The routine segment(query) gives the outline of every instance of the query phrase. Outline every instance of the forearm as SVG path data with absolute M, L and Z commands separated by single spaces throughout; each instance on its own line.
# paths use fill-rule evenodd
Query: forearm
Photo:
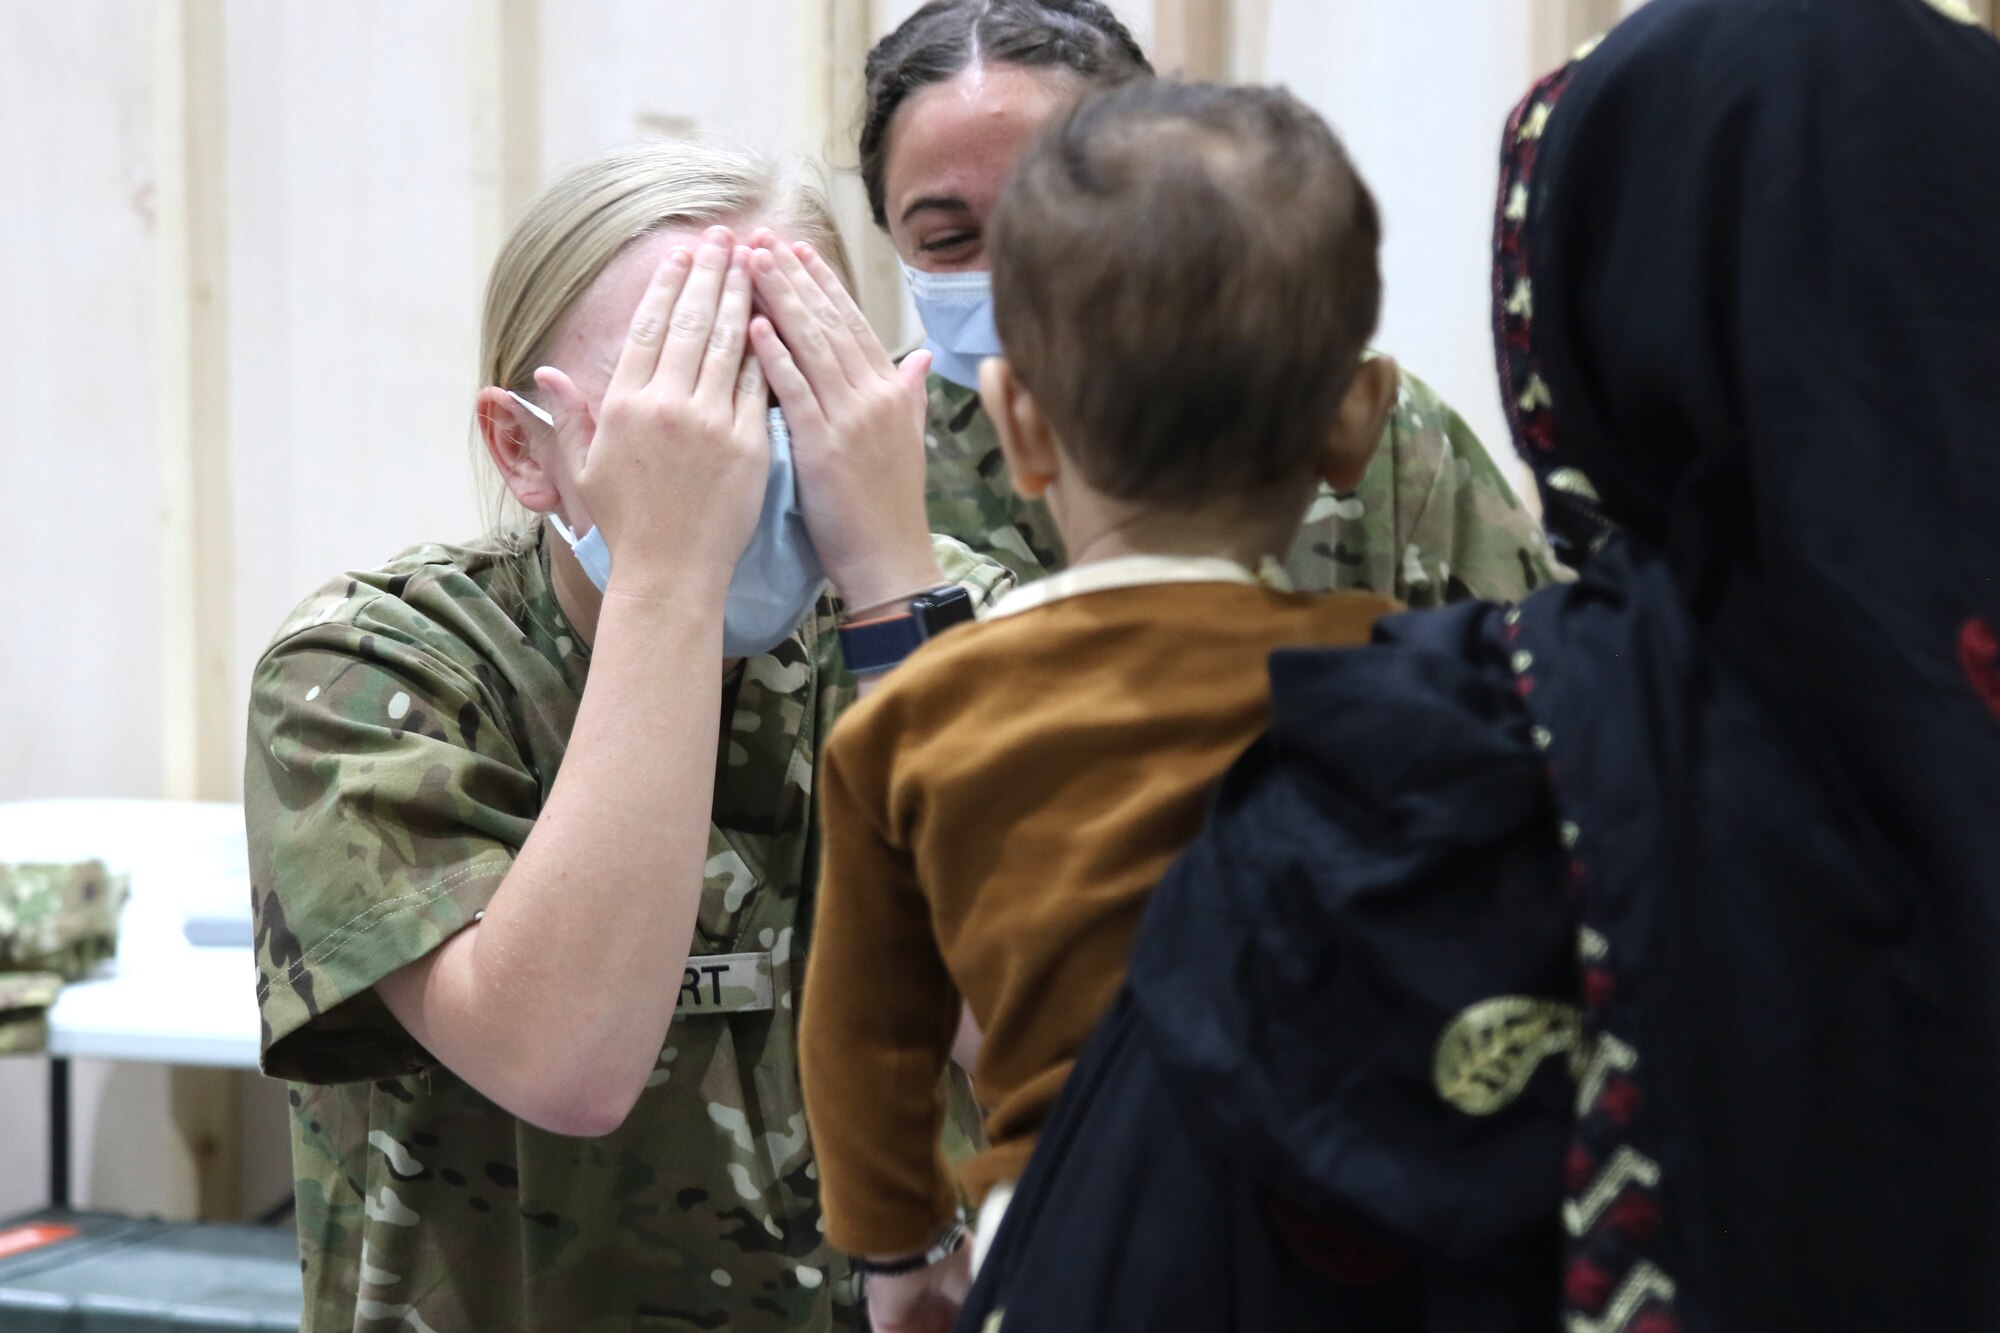
M 384 996 L 426 1048 L 482 1093 L 529 1121 L 560 1132 L 591 1135 L 614 1129 L 644 1086 L 672 1017 L 700 899 L 710 823 L 720 701 L 720 589 L 698 589 L 650 600 L 608 595 L 597 627 L 590 675 L 558 778 L 521 852 L 477 925 L 451 940 L 402 985 L 385 984 Z

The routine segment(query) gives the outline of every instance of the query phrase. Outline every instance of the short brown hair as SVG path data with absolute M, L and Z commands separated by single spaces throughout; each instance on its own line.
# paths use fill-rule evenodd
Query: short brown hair
M 1374 200 L 1326 122 L 1285 90 L 1150 80 L 1125 85 L 1087 99 L 1056 120 L 1024 155 L 988 226 L 996 322 L 1009 361 L 1092 486 L 1119 499 L 1188 506 L 1301 480 L 1316 464 L 1379 316 L 1379 223 Z

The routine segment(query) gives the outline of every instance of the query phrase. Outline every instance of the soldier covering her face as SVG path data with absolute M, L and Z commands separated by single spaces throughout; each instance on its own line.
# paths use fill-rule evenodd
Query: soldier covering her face
M 855 688 L 837 647 L 838 593 L 851 607 L 893 608 L 951 575 L 980 599 L 1012 581 L 1004 570 L 924 531 L 918 442 L 922 364 L 900 373 L 868 333 L 842 286 L 843 254 L 820 189 L 761 160 L 684 143 L 615 151 L 578 168 L 534 203 L 497 262 L 488 293 L 478 425 L 510 495 L 539 520 L 459 546 L 427 544 L 323 587 L 284 624 L 254 674 L 246 784 L 265 1071 L 290 1080 L 306 1329 L 624 1330 L 653 1326 L 781 1330 L 852 1328 L 859 1313 L 846 1262 L 824 1244 L 793 1050 L 817 740 Z

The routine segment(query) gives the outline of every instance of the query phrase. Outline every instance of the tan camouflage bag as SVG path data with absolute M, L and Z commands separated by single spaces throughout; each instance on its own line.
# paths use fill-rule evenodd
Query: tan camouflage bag
M 47 1044 L 47 1010 L 52 1005 L 64 983 L 60 975 L 44 972 L 0 973 L 0 1055 L 38 1052 Z
M 46 1012 L 65 981 L 78 980 L 115 951 L 119 916 L 128 890 L 127 877 L 110 875 L 100 860 L 80 863 L 0 865 L 0 1053 L 38 1052 L 46 1043 Z

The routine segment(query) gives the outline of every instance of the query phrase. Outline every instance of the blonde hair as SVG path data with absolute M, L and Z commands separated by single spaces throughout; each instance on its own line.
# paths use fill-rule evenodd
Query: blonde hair
M 791 238 L 810 242 L 851 288 L 852 274 L 847 249 L 832 212 L 825 178 L 815 163 L 711 143 L 651 139 L 624 145 L 582 161 L 536 197 L 502 248 L 488 281 L 481 331 L 480 358 L 482 383 L 532 395 L 534 370 L 545 363 L 551 339 L 576 300 L 631 243 L 663 230 L 762 221 Z M 495 517 L 503 523 L 512 513 L 504 484 L 499 487 Z

